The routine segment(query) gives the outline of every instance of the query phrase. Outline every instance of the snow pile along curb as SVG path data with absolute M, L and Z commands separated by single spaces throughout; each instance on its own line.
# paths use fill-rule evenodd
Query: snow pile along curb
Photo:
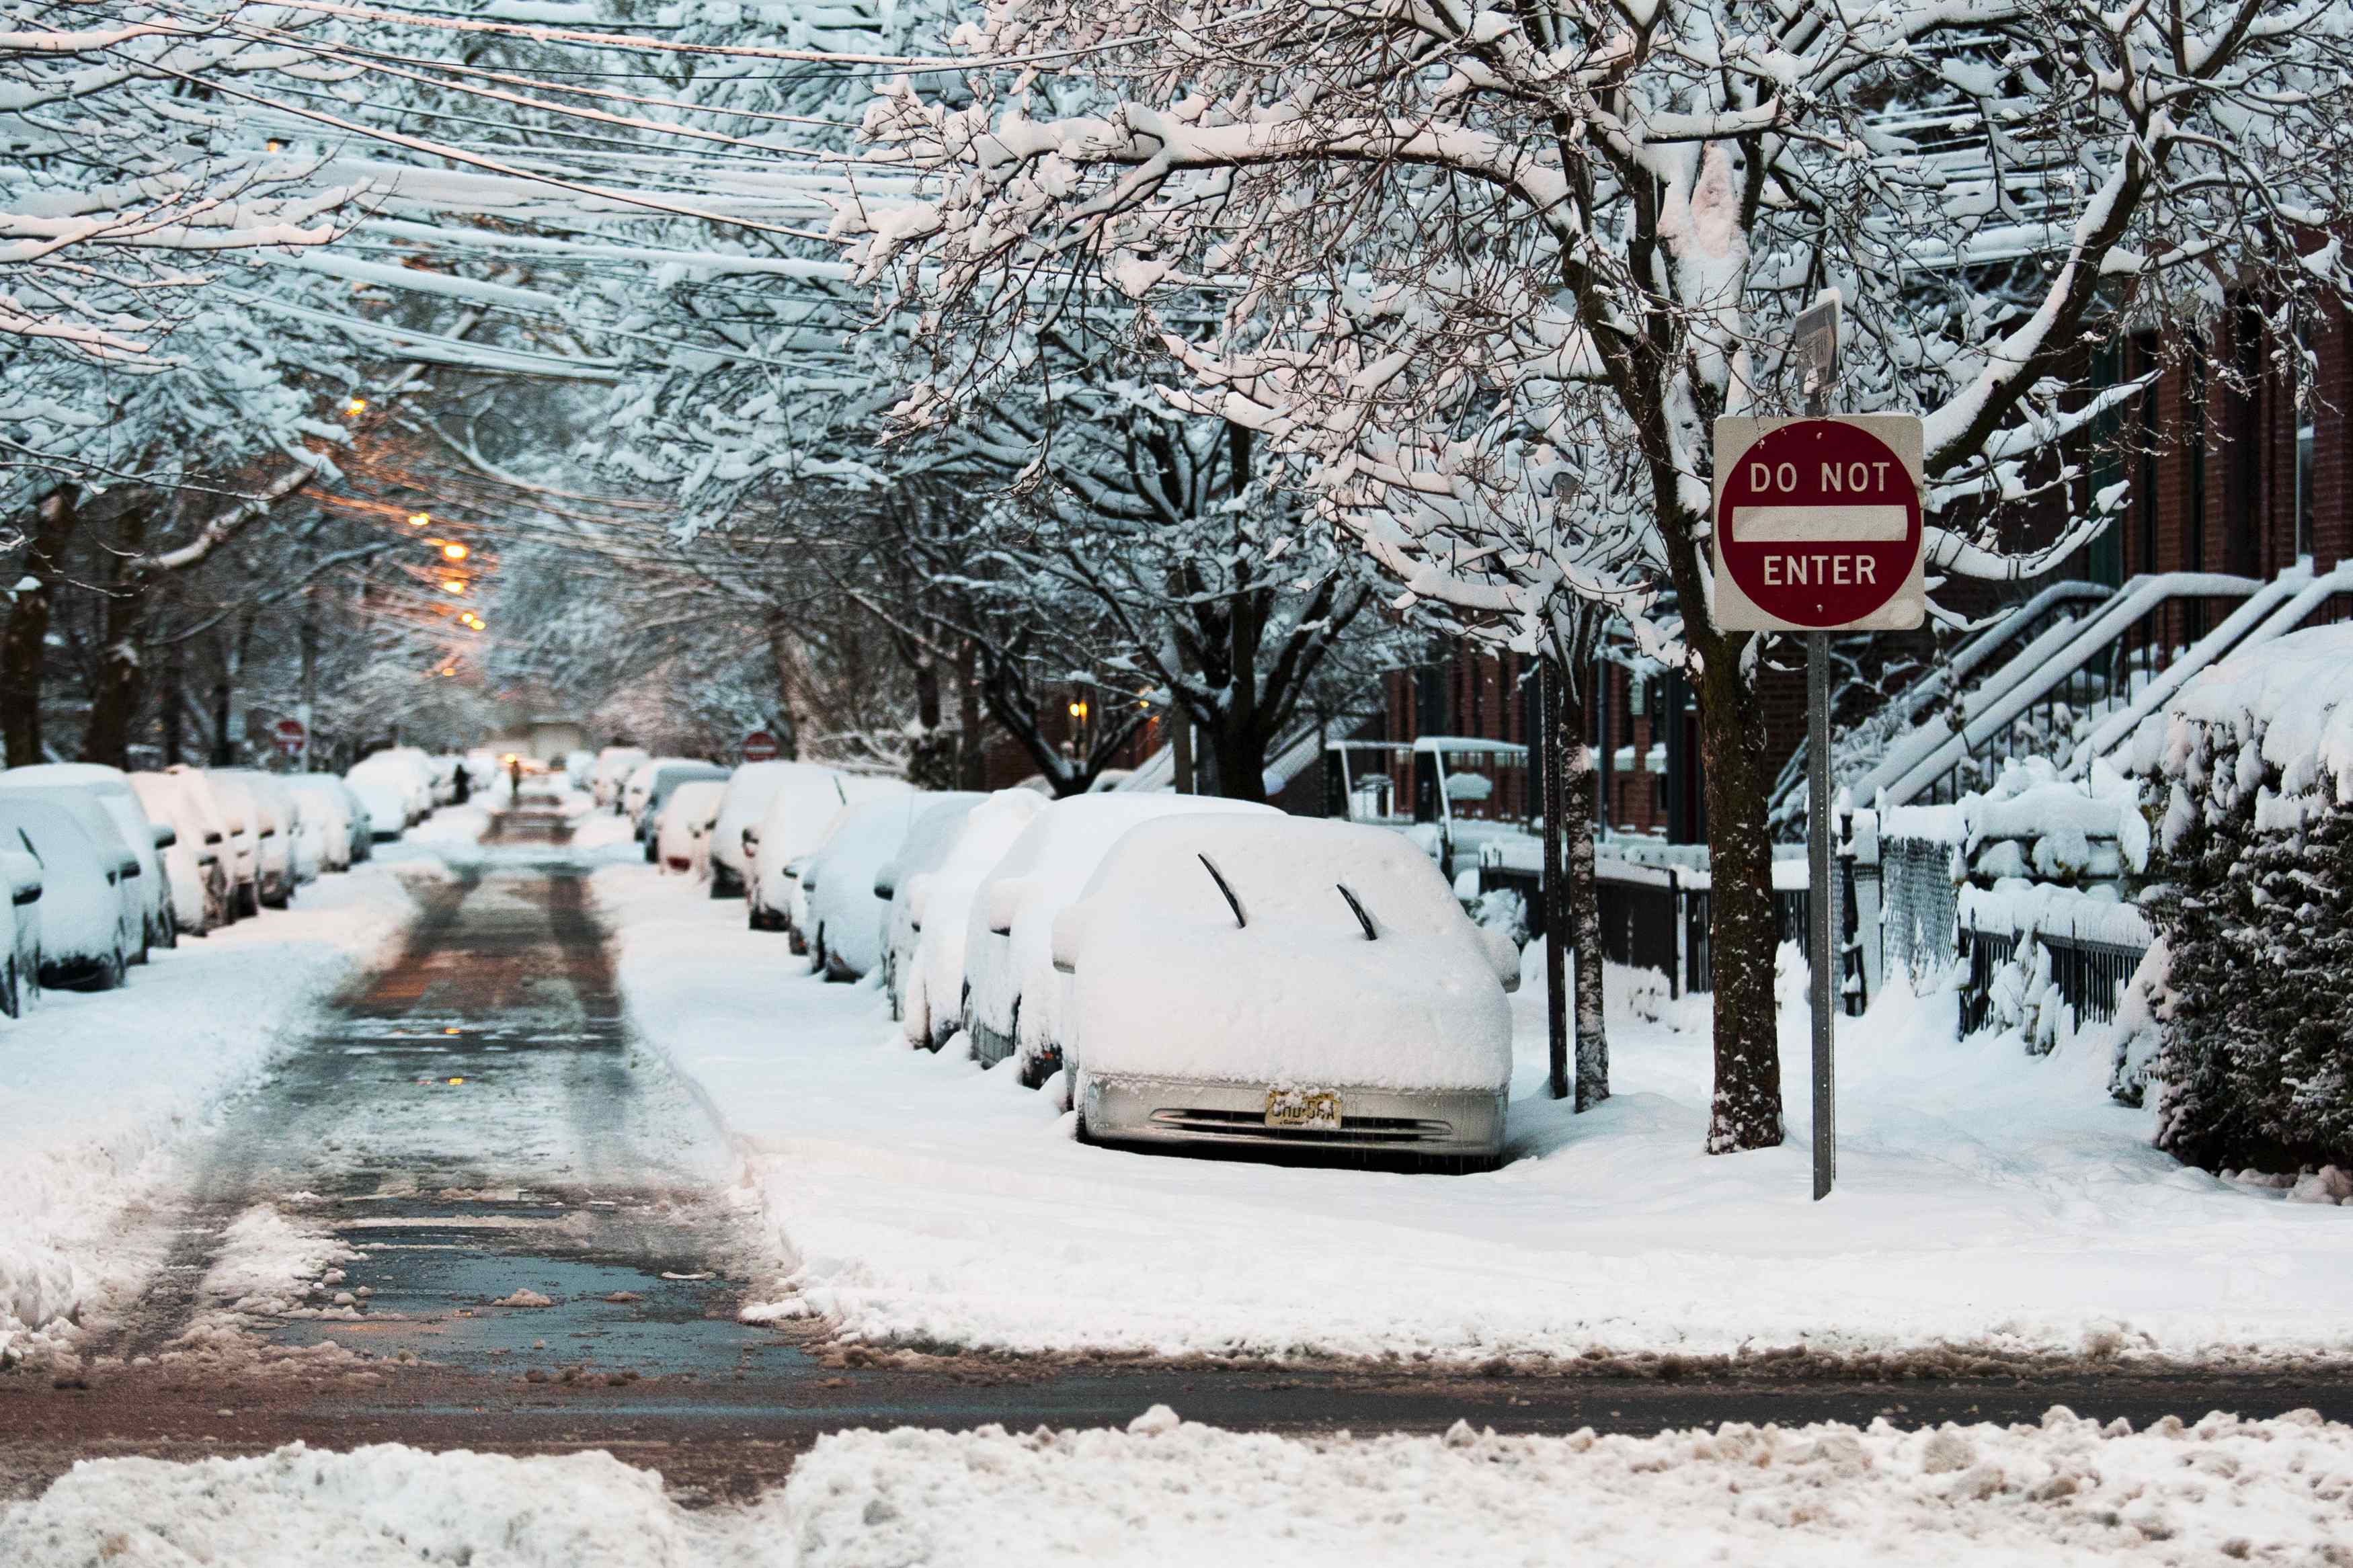
M 469 1561 L 480 1567 L 855 1568 L 915 1563 L 1013 1568 L 1064 1560 L 1123 1565 L 1280 1562 L 1288 1568 L 1451 1562 L 1609 1566 L 1716 1561 L 1755 1565 L 1900 1561 L 1910 1568 L 2024 1563 L 2336 1561 L 2353 1472 L 2353 1430 L 2304 1412 L 2258 1422 L 2215 1414 L 2189 1427 L 2170 1416 L 2142 1434 L 2052 1410 L 2039 1426 L 1723 1427 L 1632 1436 L 1500 1436 L 1460 1423 L 1444 1436 L 1289 1437 L 1186 1424 L 1158 1406 L 1124 1430 L 858 1431 L 823 1436 L 782 1488 L 745 1509 L 685 1512 L 663 1495 L 659 1477 L 597 1452 L 528 1459 L 382 1446 L 336 1455 L 293 1447 L 259 1458 L 184 1464 L 122 1458 L 79 1464 L 37 1500 L 0 1510 L 0 1557 L 23 1568 L 63 1568 L 105 1556 L 309 1568 L 325 1542 L 347 1568 Z

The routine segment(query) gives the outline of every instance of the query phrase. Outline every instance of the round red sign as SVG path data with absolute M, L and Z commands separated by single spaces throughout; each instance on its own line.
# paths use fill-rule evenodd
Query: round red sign
M 772 761 L 778 755 L 779 746 L 774 736 L 765 731 L 754 731 L 745 737 L 742 746 L 742 756 L 746 763 Z
M 1748 446 L 1720 478 L 1715 515 L 1716 546 L 1731 578 L 1759 610 L 1782 621 L 1812 627 L 1835 627 L 1862 620 L 1882 608 L 1905 587 L 1921 547 L 1923 524 L 1918 490 L 1905 462 L 1880 437 L 1860 426 L 1825 419 L 1807 419 L 1778 426 Z

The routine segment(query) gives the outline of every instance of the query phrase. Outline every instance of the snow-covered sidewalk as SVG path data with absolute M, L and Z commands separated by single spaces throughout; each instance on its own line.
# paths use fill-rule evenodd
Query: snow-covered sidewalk
M 185 1143 L 207 1126 L 224 1099 L 253 1081 L 311 1023 L 322 1000 L 398 939 L 415 908 L 400 877 L 441 874 L 438 858 L 395 847 L 386 858 L 302 887 L 289 911 L 272 911 L 153 955 L 121 991 L 94 994 L 49 990 L 24 1019 L 0 1021 L 0 1356 L 21 1354 L 50 1331 L 71 1339 L 70 1314 L 85 1321 L 133 1289 L 157 1263 L 155 1238 L 121 1225 L 127 1212 L 168 1192 Z
M 2147 1114 L 2117 1108 L 2105 1096 L 2105 1046 L 2087 1040 L 2031 1058 L 2012 1039 L 1952 1043 L 1952 998 L 1897 998 L 1841 1029 L 1841 1188 L 1827 1203 L 1809 1201 L 1802 992 L 1784 1013 L 1789 1142 L 1735 1158 L 1701 1154 L 1710 1068 L 1704 998 L 1613 1018 L 1615 1100 L 1580 1118 L 1542 1097 L 1541 995 L 1522 993 L 1509 1165 L 1493 1174 L 1460 1177 L 1276 1167 L 1103 1151 L 1078 1144 L 1050 1099 L 964 1060 L 905 1049 L 877 991 L 806 978 L 780 939 L 745 931 L 741 905 L 635 866 L 606 866 L 593 883 L 617 935 L 619 978 L 638 1028 L 676 1062 L 735 1139 L 775 1238 L 774 1314 L 820 1316 L 853 1340 L 940 1350 L 1430 1357 L 1749 1357 L 1797 1350 L 1818 1356 L 1935 1358 L 1949 1368 L 2024 1358 L 2270 1360 L 2353 1355 L 2353 1209 L 2293 1205 L 2181 1168 L 2149 1147 Z
M 2299 1414 L 2253 1423 L 2222 1415 L 2134 1433 L 2052 1411 L 2039 1426 L 1725 1427 L 1640 1436 L 1501 1436 L 1461 1425 L 1443 1436 L 1288 1437 L 1202 1427 L 1156 1407 L 1124 1431 L 856 1431 L 823 1436 L 784 1485 L 748 1507 L 685 1511 L 663 1495 L 659 1477 L 598 1452 L 527 1459 L 383 1446 L 338 1454 L 293 1447 L 258 1458 L 180 1464 L 130 1458 L 82 1463 L 34 1502 L 0 1508 L 0 1558 L 20 1568 L 64 1568 L 99 1560 L 292 1568 L 467 1563 L 481 1568 L 880 1568 L 886 1563 L 1025 1568 L 1039 1563 L 1324 1565 L 1472 1563 L 1614 1565 L 1726 1562 L 1800 1568 L 1898 1562 L 1918 1568 L 1955 1565 L 2336 1561 L 2353 1472 L 2353 1429 Z

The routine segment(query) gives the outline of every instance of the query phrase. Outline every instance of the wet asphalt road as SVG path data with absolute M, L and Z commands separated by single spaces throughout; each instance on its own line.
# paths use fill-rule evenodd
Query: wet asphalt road
M 259 1451 L 293 1440 L 341 1447 L 376 1440 L 526 1453 L 600 1447 L 657 1468 L 688 1500 L 742 1496 L 779 1479 L 817 1436 L 845 1426 L 1121 1424 L 1155 1402 L 1224 1426 L 1289 1430 L 1440 1430 L 1460 1418 L 1505 1430 L 1646 1432 L 1725 1421 L 2034 1420 L 2052 1404 L 2137 1424 L 2221 1408 L 2255 1416 L 2306 1406 L 2353 1420 L 2353 1377 L 2341 1374 L 1902 1378 L 1444 1375 L 1383 1367 L 1303 1370 L 872 1357 L 735 1321 L 758 1255 L 723 1194 L 726 1151 L 692 1099 L 629 1034 L 578 865 L 553 814 L 525 810 L 501 820 L 479 855 L 456 856 L 451 879 L 417 883 L 423 909 L 402 958 L 358 990 L 215 1138 L 184 1212 L 169 1216 L 170 1261 L 80 1375 L 0 1377 L 0 1496 L 35 1489 L 79 1458 L 136 1453 L 179 1458 Z M 250 1289 L 289 1245 L 333 1265 L 319 1287 L 290 1296 Z

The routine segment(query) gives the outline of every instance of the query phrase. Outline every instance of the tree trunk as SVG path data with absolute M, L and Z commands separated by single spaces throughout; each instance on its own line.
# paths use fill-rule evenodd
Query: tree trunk
M 959 711 L 958 760 L 958 787 L 976 792 L 984 786 L 986 769 L 982 710 L 983 696 L 974 638 L 961 638 L 958 652 L 957 673 Z
M 1575 994 L 1575 1110 L 1581 1113 L 1609 1098 L 1609 1047 L 1604 1014 L 1604 968 L 1594 833 L 1596 773 L 1593 750 L 1588 740 L 1589 713 L 1585 679 L 1593 679 L 1590 657 L 1579 660 L 1577 681 L 1563 681 L 1557 733 L 1562 746 L 1562 828 L 1568 948 L 1577 959 Z
M 239 761 L 232 731 L 233 702 L 235 691 L 236 661 L 229 636 L 225 632 L 215 637 L 217 664 L 212 696 L 213 735 L 209 765 L 216 767 L 233 766 Z
M 56 587 L 62 575 L 61 560 L 74 528 L 75 504 L 71 489 L 61 488 L 39 500 L 25 561 L 26 572 L 35 584 L 16 594 L 0 642 L 0 742 L 5 742 L 5 761 L 12 767 L 43 762 L 41 703 L 47 642 Z
M 166 769 L 184 761 L 185 723 L 182 657 L 176 654 L 164 661 L 162 695 L 160 700 L 162 766 Z
M 1252 717 L 1237 716 L 1230 710 L 1217 716 L 1219 721 L 1200 727 L 1196 738 L 1205 734 L 1208 740 L 1210 769 L 1214 774 L 1214 794 L 1231 799 L 1265 805 L 1269 799 L 1264 783 L 1270 740 Z
M 144 551 L 153 504 L 133 504 L 118 519 L 114 549 L 109 552 L 98 674 L 84 733 L 81 760 L 128 770 L 130 740 L 143 693 L 143 660 L 138 641 L 153 579 L 134 563 Z
M 797 705 L 796 700 L 795 647 L 788 626 L 780 619 L 771 621 L 768 629 L 769 644 L 776 684 L 776 724 L 779 759 L 797 760 L 799 754 Z
M 1763 712 L 1742 672 L 1734 639 L 1706 637 L 1697 687 L 1706 791 L 1712 887 L 1711 954 L 1715 989 L 1715 1087 L 1706 1148 L 1713 1154 L 1778 1145 L 1784 1137 L 1774 985 L 1778 935 L 1770 888 L 1771 848 L 1767 808 L 1766 732 Z

